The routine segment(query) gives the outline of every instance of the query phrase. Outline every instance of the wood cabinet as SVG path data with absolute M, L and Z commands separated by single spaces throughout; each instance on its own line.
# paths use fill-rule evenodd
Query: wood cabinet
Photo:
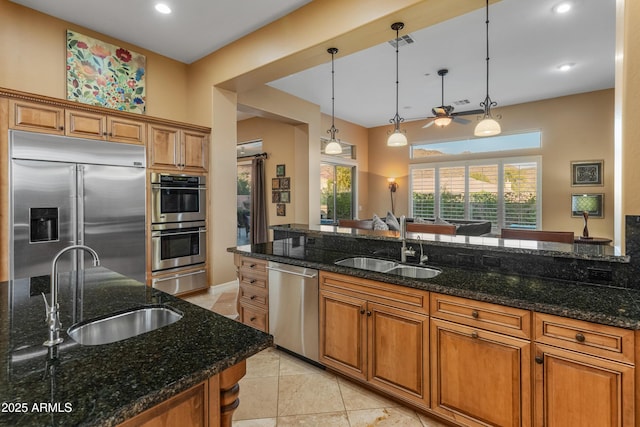
M 208 135 L 204 133 L 165 126 L 149 125 L 149 167 L 155 168 L 183 170 L 206 171 L 207 167 L 208 145 Z
M 600 427 L 614 426 L 630 427 L 635 425 L 634 383 L 635 379 L 635 339 L 633 331 L 571 319 L 535 313 L 534 411 L 534 426 L 556 427 L 573 425 Z
M 428 344 L 429 340 L 428 293 L 420 290 L 321 271 L 320 278 L 320 362 L 348 376 L 367 383 L 376 388 L 423 408 L 429 408 Z
M 239 288 L 238 297 L 238 312 L 240 316 L 240 321 L 245 324 L 268 333 L 268 286 L 267 261 L 243 256 L 239 256 L 236 260 L 238 271 Z
M 25 101 L 11 99 L 10 104 L 10 128 L 15 129 L 83 138 L 123 143 L 139 144 L 144 145 L 146 140 L 146 123 L 114 116 L 88 111 L 65 108 Z
M 471 426 L 531 426 L 531 344 L 529 340 L 531 317 L 529 311 L 432 293 L 431 302 L 431 410 L 461 424 Z
M 246 361 L 242 361 L 237 364 L 183 392 L 141 413 L 118 425 L 118 427 L 169 427 L 176 426 L 211 427 L 231 427 L 232 421 L 232 415 L 239 403 L 238 397 L 239 391 L 238 382 L 246 374 Z

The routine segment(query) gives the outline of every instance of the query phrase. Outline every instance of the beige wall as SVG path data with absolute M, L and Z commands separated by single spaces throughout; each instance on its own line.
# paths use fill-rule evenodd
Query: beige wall
M 573 231 L 578 235 L 582 234 L 583 218 L 572 218 L 570 206 L 571 193 L 605 193 L 605 214 L 603 219 L 590 218 L 589 229 L 591 235 L 612 238 L 614 217 L 613 177 L 614 171 L 614 134 L 613 129 L 614 93 L 612 89 L 611 89 L 494 109 L 494 114 L 503 116 L 500 121 L 504 134 L 539 129 L 542 133 L 542 148 L 538 150 L 525 150 L 500 153 L 504 157 L 541 154 L 543 175 L 542 182 L 542 228 L 546 230 Z M 386 147 L 388 126 L 369 129 L 370 153 L 369 180 L 371 209 L 365 217 L 370 217 L 372 213 L 383 214 L 390 209 L 389 192 L 385 191 L 388 177 L 397 177 L 400 187 L 397 195 L 396 214 L 408 214 L 408 179 L 409 147 Z M 409 143 L 424 143 L 471 138 L 475 124 L 475 116 L 471 116 L 472 123 L 464 125 L 454 123 L 442 129 L 433 126 L 422 130 L 425 120 L 406 123 L 403 127 L 407 132 Z M 604 160 L 604 186 L 586 187 L 572 187 L 570 161 Z M 494 152 L 479 155 L 457 156 L 443 156 L 411 161 L 411 163 L 422 163 L 467 160 L 496 157 Z M 481 137 L 477 142 L 482 143 Z
M 0 0 L 0 87 L 8 88 L 57 98 L 66 99 L 66 30 L 70 29 L 106 42 L 127 48 L 146 56 L 147 64 L 147 92 L 146 115 L 190 123 L 187 113 L 187 65 L 124 42 L 62 20 L 35 11 L 5 0 Z

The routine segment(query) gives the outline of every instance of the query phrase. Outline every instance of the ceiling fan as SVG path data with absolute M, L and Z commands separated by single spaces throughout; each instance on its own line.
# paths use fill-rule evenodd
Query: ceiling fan
M 454 113 L 454 107 L 450 105 L 444 105 L 444 78 L 448 73 L 448 69 L 440 69 L 437 73 L 442 79 L 442 91 L 441 106 L 432 108 L 432 112 L 433 116 L 427 117 L 433 119 L 422 127 L 427 128 L 435 124 L 440 127 L 444 127 L 448 125 L 453 121 L 462 124 L 470 123 L 470 121 L 459 116 L 470 115 L 483 114 L 484 110 L 480 109 Z

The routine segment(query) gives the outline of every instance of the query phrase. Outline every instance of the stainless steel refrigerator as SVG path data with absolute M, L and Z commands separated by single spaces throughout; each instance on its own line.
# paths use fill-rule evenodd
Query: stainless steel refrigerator
M 51 261 L 58 251 L 71 244 L 85 244 L 96 250 L 103 266 L 144 283 L 145 274 L 145 147 L 141 146 L 17 131 L 10 131 L 11 173 L 11 278 L 19 278 L 50 274 Z M 60 260 L 58 271 L 69 271 L 83 267 L 85 255 L 73 251 Z M 86 258 L 86 265 L 91 266 L 91 260 Z

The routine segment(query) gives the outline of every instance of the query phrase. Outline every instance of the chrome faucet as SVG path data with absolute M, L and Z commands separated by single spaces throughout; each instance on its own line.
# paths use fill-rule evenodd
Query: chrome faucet
M 93 258 L 93 266 L 100 266 L 100 261 L 98 255 L 92 248 L 84 245 L 73 245 L 65 248 L 58 252 L 53 259 L 51 269 L 50 287 L 51 301 L 49 304 L 44 293 L 42 295 L 45 303 L 46 319 L 49 331 L 49 339 L 42 344 L 45 346 L 51 347 L 63 342 L 63 338 L 58 335 L 62 326 L 59 317 L 58 290 L 57 275 L 57 264 L 60 257 L 65 253 L 72 250 L 83 250 L 89 252 Z
M 400 225 L 400 238 L 402 242 L 401 253 L 401 262 L 404 263 L 407 259 L 407 255 L 411 256 L 415 256 L 415 250 L 411 247 L 406 247 L 406 217 L 401 214 L 399 223 Z
M 420 246 L 420 253 L 419 264 L 423 264 L 428 261 L 428 256 L 426 255 L 424 255 L 423 248 L 422 240 L 420 236 L 421 235 L 417 235 L 417 239 L 419 240 Z

